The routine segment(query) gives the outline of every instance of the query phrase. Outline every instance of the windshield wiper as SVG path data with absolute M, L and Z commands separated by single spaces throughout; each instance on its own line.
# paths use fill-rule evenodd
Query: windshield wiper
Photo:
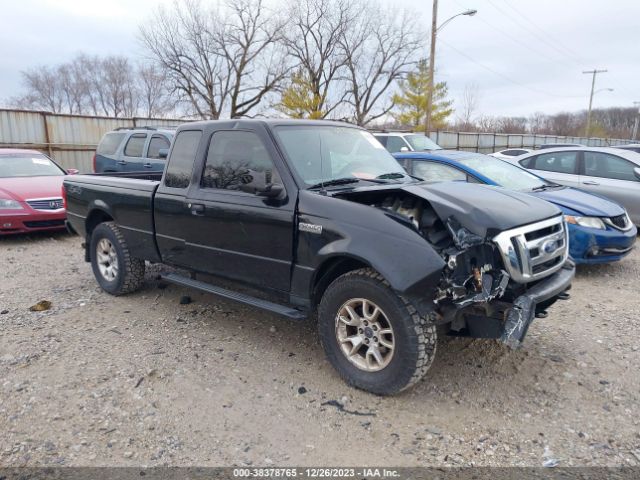
M 554 185 L 548 184 L 543 184 L 532 188 L 531 191 L 544 191 L 550 188 L 554 187 Z
M 392 173 L 388 173 L 377 176 L 375 179 L 396 179 L 405 178 L 406 175 L 400 172 L 390 172 Z
M 308 189 L 313 189 L 325 187 L 329 186 L 346 185 L 344 184 L 358 183 L 361 179 L 353 177 L 345 177 L 343 178 L 329 179 L 325 181 L 311 185 Z

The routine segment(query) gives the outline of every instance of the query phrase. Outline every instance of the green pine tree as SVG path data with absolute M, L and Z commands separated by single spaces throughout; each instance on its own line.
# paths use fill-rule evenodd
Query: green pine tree
M 418 62 L 416 70 L 408 74 L 406 79 L 400 82 L 400 92 L 395 94 L 393 98 L 394 102 L 399 108 L 399 112 L 393 115 L 399 123 L 413 127 L 418 128 L 424 125 L 427 106 L 427 95 L 429 87 L 428 61 L 424 59 Z M 431 114 L 431 124 L 435 129 L 446 126 L 446 120 L 453 112 L 453 101 L 447 100 L 448 88 L 445 82 L 439 82 L 435 84 Z

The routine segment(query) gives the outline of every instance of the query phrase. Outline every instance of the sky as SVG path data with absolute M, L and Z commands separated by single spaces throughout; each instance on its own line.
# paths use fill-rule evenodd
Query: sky
M 605 69 L 609 72 L 597 75 L 594 107 L 629 106 L 640 99 L 640 0 L 609 0 L 605 2 L 589 0 L 439 0 L 438 26 L 452 16 L 469 9 L 477 9 L 477 15 L 457 17 L 437 32 L 436 81 L 447 81 L 451 100 L 459 106 L 465 87 L 474 86 L 478 93 L 478 115 L 526 115 L 536 112 L 552 113 L 587 109 L 592 78 L 584 70 Z M 21 93 L 21 71 L 38 65 L 62 63 L 80 52 L 99 55 L 118 54 L 139 58 L 145 54 L 138 39 L 139 25 L 149 21 L 154 8 L 170 0 L 0 0 L 0 101 Z M 381 0 L 385 3 L 410 10 L 419 15 L 427 33 L 431 24 L 431 0 Z M 424 51 L 428 55 L 429 37 L 425 34 Z

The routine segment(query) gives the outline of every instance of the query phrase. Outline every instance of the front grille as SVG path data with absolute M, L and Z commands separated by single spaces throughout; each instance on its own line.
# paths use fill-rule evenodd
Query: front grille
M 28 228 L 37 228 L 52 227 L 65 226 L 65 221 L 61 219 L 59 220 L 51 220 L 29 221 L 24 221 L 23 224 Z
M 36 210 L 48 210 L 46 211 L 54 210 L 58 210 L 62 209 L 64 205 L 62 198 L 48 198 L 46 199 L 37 199 L 27 200 L 26 203 L 32 208 Z
M 627 214 L 625 214 L 613 217 L 607 218 L 606 217 L 605 222 L 617 229 L 623 230 L 627 230 L 631 229 L 632 224 Z
M 511 277 L 516 281 L 522 283 L 530 282 L 547 276 L 561 268 L 568 255 L 568 234 L 562 216 L 557 217 L 503 232 L 495 237 L 494 241 L 498 246 L 506 268 Z

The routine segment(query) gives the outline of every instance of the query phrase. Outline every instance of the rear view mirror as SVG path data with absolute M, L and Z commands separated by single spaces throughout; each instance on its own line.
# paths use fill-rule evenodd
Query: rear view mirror
M 636 177 L 640 180 L 640 167 L 635 167 L 634 169 L 634 173 Z
M 158 157 L 161 158 L 165 159 L 168 157 L 169 149 L 159 149 L 158 152 Z
M 409 148 L 405 146 L 404 146 L 400 148 L 400 152 L 409 152 Z
M 66 170 L 66 173 L 70 175 L 74 175 L 79 174 L 79 170 L 77 169 L 71 168 Z

